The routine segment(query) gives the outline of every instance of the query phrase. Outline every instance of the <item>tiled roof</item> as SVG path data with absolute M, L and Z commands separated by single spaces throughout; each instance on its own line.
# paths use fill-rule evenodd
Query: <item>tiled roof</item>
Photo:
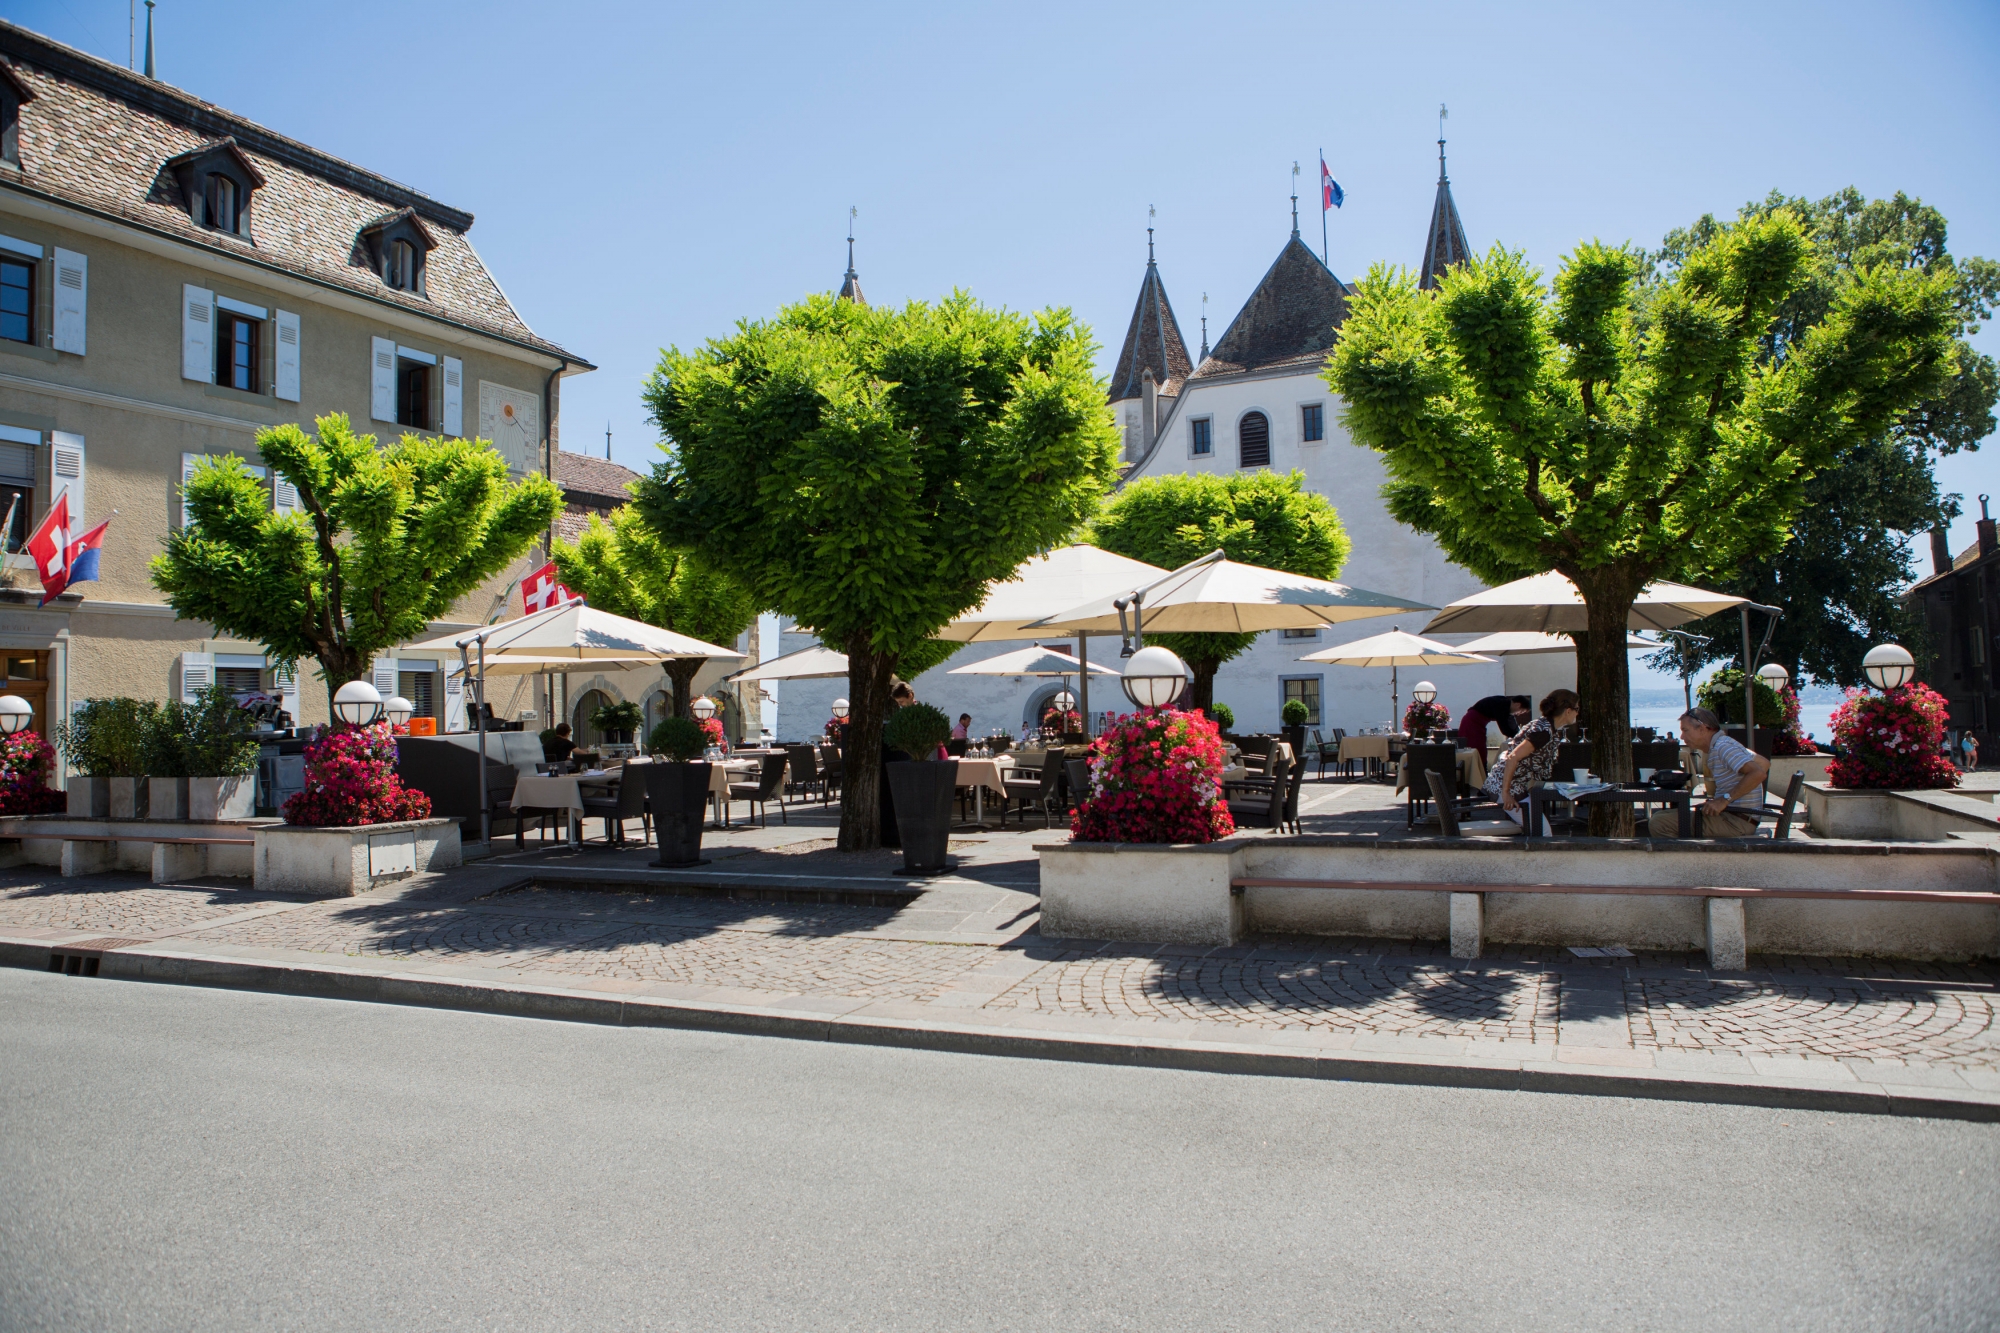
M 20 171 L 0 170 L 0 187 L 51 197 L 199 246 L 479 331 L 588 368 L 588 363 L 531 332 L 464 237 L 473 216 L 304 145 L 162 83 L 158 83 L 9 23 L 0 22 L 0 58 L 35 95 L 18 120 Z M 266 179 L 249 203 L 250 239 L 195 226 L 169 161 L 226 140 Z M 368 265 L 356 238 L 370 224 L 404 207 L 415 211 L 437 244 L 425 258 L 427 297 L 388 288 Z
M 1192 363 L 1155 263 L 1150 257 L 1130 325 L 1111 382 L 1107 401 L 1116 402 L 1142 396 L 1142 372 L 1152 369 L 1159 395 L 1175 396 L 1192 370 Z
M 639 473 L 609 460 L 558 449 L 555 455 L 555 479 L 566 495 L 607 497 L 615 504 L 623 504 L 629 496 L 628 486 L 641 478 Z
M 1334 344 L 1337 329 L 1347 314 L 1347 289 L 1294 233 L 1212 352 L 1190 378 L 1201 379 L 1280 367 L 1316 365 L 1324 361 Z
M 1421 267 L 1420 287 L 1427 290 L 1434 288 L 1445 270 L 1470 258 L 1470 247 L 1451 193 L 1445 170 L 1444 143 L 1440 140 L 1440 172 L 1434 210 L 1426 240 Z

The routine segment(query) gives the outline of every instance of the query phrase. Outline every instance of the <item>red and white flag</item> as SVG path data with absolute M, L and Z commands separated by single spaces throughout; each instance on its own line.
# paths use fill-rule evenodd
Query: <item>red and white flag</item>
M 43 604 L 63 592 L 69 582 L 69 567 L 72 542 L 71 521 L 66 489 L 57 499 L 29 539 L 25 548 L 36 565 L 44 589 Z
M 581 599 L 558 581 L 556 563 L 551 562 L 523 578 L 522 586 L 525 614 L 531 615 Z

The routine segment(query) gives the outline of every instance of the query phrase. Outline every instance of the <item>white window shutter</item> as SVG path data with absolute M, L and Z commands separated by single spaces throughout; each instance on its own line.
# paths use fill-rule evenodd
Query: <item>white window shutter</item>
M 80 253 L 57 247 L 53 249 L 55 273 L 53 323 L 53 347 L 60 352 L 84 355 L 86 343 L 87 277 L 87 257 Z
M 197 465 L 208 456 L 194 453 L 182 453 L 181 477 L 180 522 L 183 528 L 189 527 L 189 522 L 186 501 L 187 488 L 194 474 Z
M 85 527 L 86 504 L 85 483 L 85 437 L 68 432 L 51 431 L 51 449 L 52 493 L 59 494 L 67 490 L 72 532 L 80 536 Z
M 272 494 L 274 511 L 280 514 L 298 513 L 302 511 L 296 487 L 273 468 L 272 475 Z
M 297 722 L 300 708 L 297 663 L 280 661 L 273 665 L 274 691 L 280 695 L 280 707 Z
M 213 653 L 185 652 L 181 654 L 181 684 L 183 701 L 190 704 L 194 703 L 199 692 L 215 683 Z
M 466 678 L 461 664 L 449 663 L 445 667 L 445 705 L 444 730 L 448 732 L 463 732 L 468 730 L 464 686 Z
M 385 657 L 375 659 L 372 669 L 372 684 L 381 694 L 385 701 L 397 694 L 397 684 L 398 664 L 396 659 Z
M 463 437 L 463 425 L 463 360 L 447 356 L 443 358 L 443 394 L 442 433 L 449 437 Z
M 393 339 L 375 337 L 371 339 L 372 414 L 374 420 L 394 423 L 396 419 L 396 346 Z
M 300 317 L 295 313 L 277 309 L 275 313 L 276 345 L 274 394 L 277 399 L 298 403 L 301 397 L 300 362 Z
M 183 378 L 212 383 L 214 378 L 213 330 L 214 326 L 214 292 L 189 284 L 183 287 Z

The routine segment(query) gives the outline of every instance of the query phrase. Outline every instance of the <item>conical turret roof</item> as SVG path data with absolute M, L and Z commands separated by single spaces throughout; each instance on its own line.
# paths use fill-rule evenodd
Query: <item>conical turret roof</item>
M 1143 371 L 1152 370 L 1159 395 L 1175 396 L 1194 368 L 1155 263 L 1149 234 L 1149 260 L 1130 324 L 1111 382 L 1108 400 L 1114 402 L 1143 396 Z
M 1420 288 L 1427 290 L 1434 288 L 1447 268 L 1471 258 L 1471 250 L 1451 193 L 1445 168 L 1444 139 L 1439 139 L 1440 172 L 1434 209 L 1425 245 L 1421 268 Z
M 838 298 L 849 300 L 859 305 L 868 305 L 862 292 L 854 262 L 854 237 L 850 234 L 848 238 L 849 260 L 843 283 L 838 293 Z
M 1201 378 L 1294 365 L 1312 365 L 1323 361 L 1334 345 L 1337 329 L 1348 313 L 1348 289 L 1294 233 L 1194 377 Z

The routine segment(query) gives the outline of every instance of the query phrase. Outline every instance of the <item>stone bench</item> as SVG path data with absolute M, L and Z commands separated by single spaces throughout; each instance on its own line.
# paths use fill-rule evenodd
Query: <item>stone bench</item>
M 208 876 L 249 878 L 254 874 L 254 830 L 275 820 L 205 823 L 157 820 L 118 820 L 53 817 L 13 817 L 0 820 L 0 841 L 11 842 L 16 849 L 4 862 L 55 866 L 65 878 L 120 870 L 149 871 L 154 883 L 167 883 Z
M 1748 964 L 1744 902 L 1750 899 L 1796 899 L 1826 901 L 1926 903 L 2000 907 L 2000 892 L 1857 888 L 1851 889 L 1762 888 L 1737 886 L 1668 886 L 1577 884 L 1513 885 L 1476 888 L 1429 883 L 1362 880 L 1318 880 L 1241 876 L 1230 880 L 1231 896 L 1240 897 L 1251 887 L 1314 890 L 1449 893 L 1449 943 L 1452 957 L 1477 959 L 1483 950 L 1487 893 L 1690 897 L 1702 899 L 1707 952 L 1711 968 L 1740 971 Z

